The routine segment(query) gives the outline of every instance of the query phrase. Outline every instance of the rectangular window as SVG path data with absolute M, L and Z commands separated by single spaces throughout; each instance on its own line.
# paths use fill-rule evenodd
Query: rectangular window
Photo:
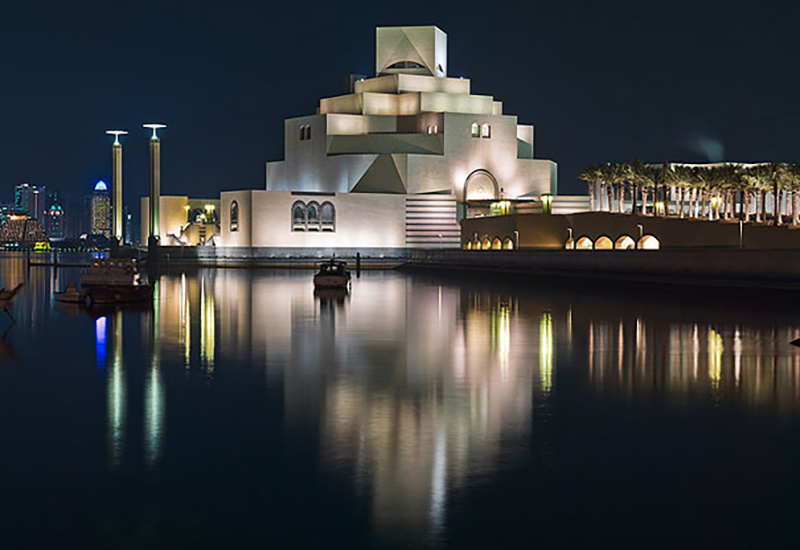
M 484 138 L 490 138 L 491 136 L 491 126 L 488 124 L 483 124 L 481 128 L 481 137 Z

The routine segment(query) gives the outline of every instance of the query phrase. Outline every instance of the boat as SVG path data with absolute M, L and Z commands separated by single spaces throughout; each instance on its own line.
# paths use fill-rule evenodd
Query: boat
M 346 263 L 342 261 L 332 259 L 319 265 L 319 270 L 314 277 L 314 284 L 316 289 L 325 288 L 347 288 L 349 284 L 351 276 L 346 267 Z
M 94 259 L 90 268 L 81 274 L 80 289 L 73 282 L 64 291 L 55 295 L 57 301 L 65 303 L 83 303 L 89 306 L 93 304 L 118 304 L 142 302 L 151 300 L 153 296 L 153 287 L 143 282 L 135 261 L 131 259 Z

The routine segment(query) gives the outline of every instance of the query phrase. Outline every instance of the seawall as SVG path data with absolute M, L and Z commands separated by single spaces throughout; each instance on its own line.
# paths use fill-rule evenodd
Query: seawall
M 722 287 L 800 289 L 800 250 L 683 249 L 679 250 L 508 250 L 467 251 L 463 250 L 418 250 L 411 253 L 409 267 L 461 271 L 531 274 L 546 277 L 571 278 L 575 279 L 632 281 Z

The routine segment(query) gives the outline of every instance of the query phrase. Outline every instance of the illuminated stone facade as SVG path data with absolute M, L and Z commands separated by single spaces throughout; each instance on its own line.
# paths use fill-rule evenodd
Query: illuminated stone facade
M 221 245 L 227 247 L 303 247 L 372 248 L 458 247 L 461 240 L 458 219 L 464 217 L 471 202 L 532 198 L 557 192 L 556 165 L 551 161 L 534 159 L 534 127 L 518 124 L 517 117 L 503 113 L 503 105 L 492 96 L 472 95 L 469 79 L 447 77 L 447 35 L 435 26 L 419 27 L 392 27 L 376 29 L 376 77 L 355 81 L 349 94 L 321 99 L 316 114 L 285 120 L 285 159 L 266 164 L 266 190 L 221 193 Z M 336 220 L 326 224 L 323 214 L 332 215 Z

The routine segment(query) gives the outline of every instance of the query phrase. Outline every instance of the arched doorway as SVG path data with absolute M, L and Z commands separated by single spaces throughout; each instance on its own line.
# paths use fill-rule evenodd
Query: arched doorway
M 595 242 L 595 247 L 594 245 L 595 250 L 613 250 L 613 244 L 610 238 L 606 236 L 600 236 Z
M 660 242 L 655 236 L 651 235 L 645 235 L 639 240 L 638 247 L 639 249 L 648 250 L 660 250 Z
M 513 250 L 514 248 L 514 244 L 512 239 L 508 237 L 506 237 L 503 242 L 503 249 L 506 250 Z
M 490 239 L 487 237 L 483 239 L 481 248 L 484 250 L 488 250 L 491 249 L 492 244 Z
M 617 240 L 614 247 L 615 249 L 626 250 L 632 250 L 636 248 L 636 244 L 632 237 L 625 235 L 621 235 Z
M 464 202 L 480 200 L 493 200 L 499 198 L 499 187 L 497 181 L 491 173 L 486 170 L 480 169 L 471 173 L 467 178 L 464 185 Z
M 594 248 L 594 244 L 592 240 L 585 236 L 578 239 L 575 244 L 575 250 L 590 250 Z
M 502 248 L 502 244 L 501 240 L 497 237 L 495 237 L 492 242 L 492 247 L 491 245 L 492 250 L 501 250 Z

